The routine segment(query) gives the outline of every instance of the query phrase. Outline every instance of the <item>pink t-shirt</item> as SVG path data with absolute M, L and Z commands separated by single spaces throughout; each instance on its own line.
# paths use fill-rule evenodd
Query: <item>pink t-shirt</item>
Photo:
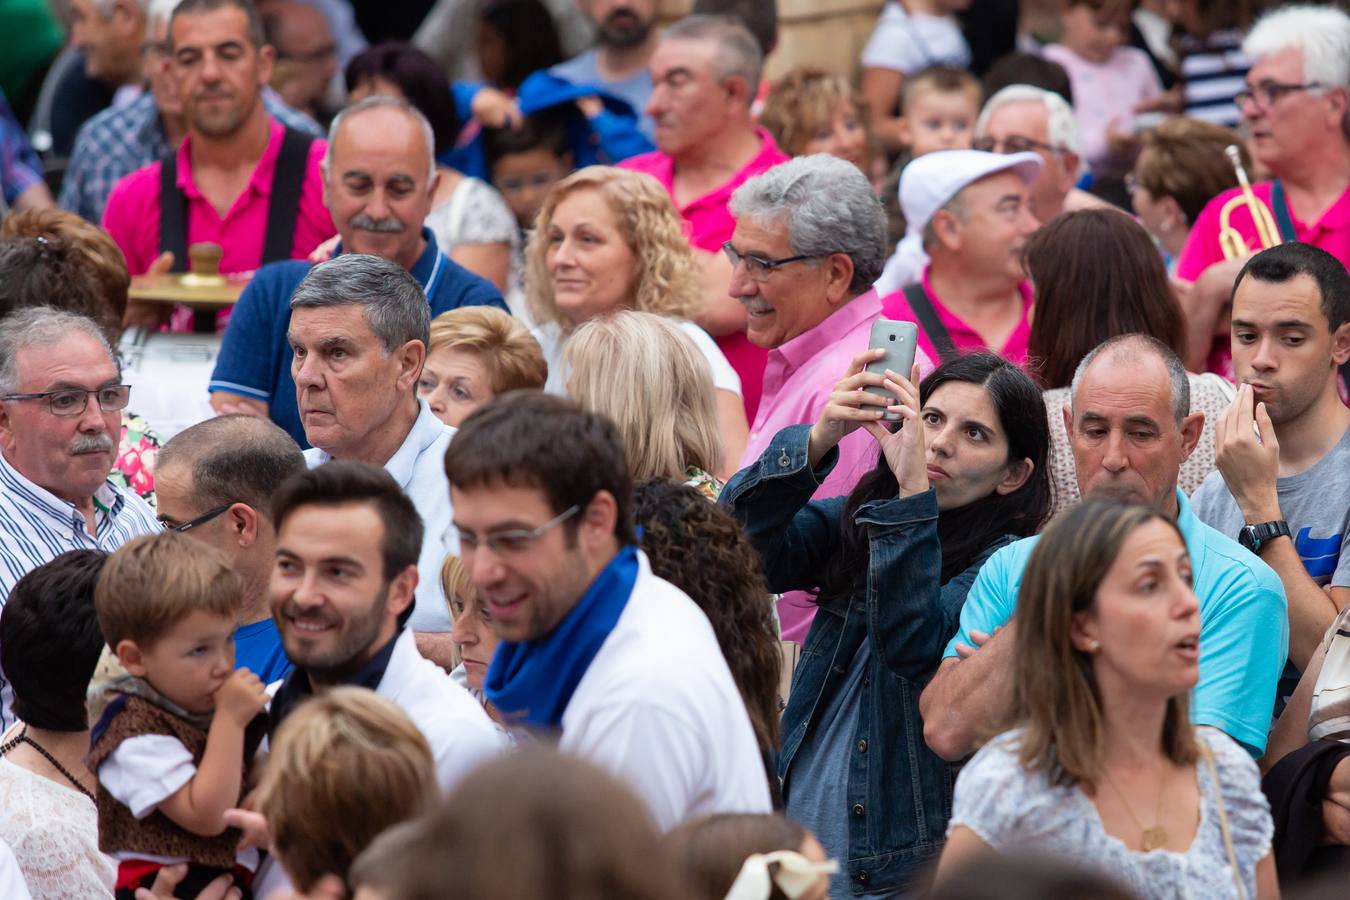
M 882 304 L 875 291 L 869 291 L 848 302 L 814 328 L 768 351 L 761 402 L 750 431 L 748 444 L 737 468 L 745 468 L 758 460 L 780 430 L 788 426 L 816 422 L 836 383 L 847 373 L 851 361 L 868 347 L 872 323 L 882 315 Z M 877 441 L 861 428 L 839 442 L 839 462 L 812 497 L 822 499 L 847 495 L 865 473 L 875 467 L 878 457 Z M 781 596 L 778 606 L 784 640 L 804 641 L 816 607 L 809 593 L 793 592 Z M 929 356 L 920 351 L 915 355 L 924 375 L 934 367 Z
M 278 121 L 270 120 L 269 142 L 246 187 L 223 218 L 192 182 L 190 134 L 177 151 L 178 184 L 187 199 L 187 243 L 212 242 L 224 248 L 220 268 L 222 273 L 250 272 L 260 267 L 271 186 L 285 128 Z M 156 161 L 122 178 L 112 190 L 104 213 L 103 226 L 122 249 L 131 275 L 144 274 L 159 254 L 161 162 Z M 310 145 L 306 175 L 301 194 L 291 253 L 292 259 L 305 259 L 314 248 L 337 232 L 323 200 L 323 182 L 319 164 L 326 150 L 326 141 L 315 139 Z
M 1137 105 L 1161 95 L 1162 87 L 1153 65 L 1143 51 L 1133 47 L 1120 47 L 1103 63 L 1089 62 L 1062 45 L 1053 44 L 1044 48 L 1043 57 L 1062 66 L 1069 76 L 1075 101 L 1074 110 L 1079 125 L 1082 155 L 1096 175 L 1120 175 L 1129 169 L 1129 158 L 1115 158 L 1108 148 L 1107 133 L 1113 122 L 1115 130 L 1127 133 Z
M 761 144 L 761 151 L 725 184 L 679 208 L 680 215 L 688 227 L 690 244 L 700 250 L 718 253 L 725 242 L 731 239 L 736 224 L 728 209 L 730 196 L 744 181 L 790 159 L 778 147 L 771 134 L 763 128 L 756 128 Z M 767 351 L 751 343 L 742 332 L 716 337 L 717 344 L 741 379 L 743 398 L 748 419 L 753 421 L 761 399 Z M 674 198 L 675 159 L 658 150 L 630 158 L 620 163 L 619 167 L 653 175 Z
M 948 309 L 934 291 L 931 283 L 929 266 L 924 271 L 922 286 L 930 299 L 938 317 L 947 330 L 958 352 L 989 349 L 980 335 L 971 326 Z M 1030 282 L 1023 281 L 1018 287 L 1023 299 L 1022 317 L 1002 348 L 997 349 L 998 354 L 1019 366 L 1025 364 L 1028 352 L 1030 325 L 1029 315 L 1034 302 Z M 913 322 L 919 325 L 918 343 L 921 350 L 931 359 L 938 359 L 939 355 L 929 337 L 916 317 L 902 291 L 898 291 L 886 296 L 882 301 L 884 313 L 887 319 Z
M 1240 189 L 1234 188 L 1219 195 L 1208 203 L 1197 218 L 1177 261 L 1175 276 L 1183 281 L 1195 281 L 1210 266 L 1225 259 L 1219 240 L 1221 208 L 1232 198 L 1240 194 Z M 1305 224 L 1290 214 L 1297 240 L 1323 249 L 1350 267 L 1350 188 L 1322 214 L 1315 223 Z M 1254 222 L 1246 204 L 1240 204 L 1231 212 L 1228 224 L 1241 235 L 1250 251 L 1255 252 L 1262 248 Z M 1217 339 L 1207 361 L 1207 370 L 1232 380 L 1231 346 L 1227 340 Z M 1270 208 L 1273 182 L 1262 182 L 1251 187 L 1254 195 Z

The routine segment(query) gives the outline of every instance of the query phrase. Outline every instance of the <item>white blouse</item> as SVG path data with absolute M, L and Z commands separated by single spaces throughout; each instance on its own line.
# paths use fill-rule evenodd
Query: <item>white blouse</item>
M 98 850 L 97 810 L 94 802 L 75 790 L 0 758 L 0 839 L 11 847 L 34 900 L 63 900 L 111 896 L 116 876 L 116 863 Z

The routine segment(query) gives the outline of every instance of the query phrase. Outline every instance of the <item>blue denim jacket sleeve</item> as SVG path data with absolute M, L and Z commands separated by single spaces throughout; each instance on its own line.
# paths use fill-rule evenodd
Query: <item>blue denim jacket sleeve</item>
M 769 589 L 777 593 L 815 588 L 838 544 L 839 524 L 846 500 L 842 497 L 812 502 L 811 497 L 838 461 L 838 449 L 831 449 L 814 471 L 809 465 L 807 447 L 811 425 L 794 425 L 781 430 L 758 460 L 732 477 L 722 492 L 718 503 L 734 515 L 761 556 Z
M 981 565 L 995 549 L 1007 542 L 1006 538 L 994 542 L 978 556 L 972 565 L 943 585 L 941 581 L 941 547 L 937 532 L 938 512 L 935 490 L 908 497 L 870 501 L 859 508 L 854 521 L 866 529 L 869 540 L 867 624 L 871 646 L 887 668 L 900 677 L 913 681 L 926 681 L 938 665 L 948 637 L 956 630 L 963 603 Z

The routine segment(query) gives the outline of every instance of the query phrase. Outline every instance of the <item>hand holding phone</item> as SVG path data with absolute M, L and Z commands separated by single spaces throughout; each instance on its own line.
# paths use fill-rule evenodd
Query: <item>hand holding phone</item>
M 872 325 L 869 344 L 869 348 L 883 350 L 886 355 L 866 366 L 866 371 L 883 375 L 888 370 L 909 378 L 916 353 L 917 337 L 917 326 L 912 322 L 877 319 Z M 864 390 L 886 398 L 889 405 L 898 403 L 899 399 L 891 392 L 882 387 L 866 386 Z M 901 415 L 888 410 L 882 418 L 887 421 L 898 421 Z

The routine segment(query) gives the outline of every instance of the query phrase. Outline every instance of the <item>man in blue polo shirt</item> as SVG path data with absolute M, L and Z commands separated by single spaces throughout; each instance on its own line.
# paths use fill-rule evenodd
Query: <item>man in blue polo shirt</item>
M 403 267 L 423 287 L 433 316 L 462 306 L 485 305 L 508 309 L 495 285 L 457 265 L 438 249 L 432 233 L 421 225 L 431 207 L 437 182 L 432 131 L 426 119 L 403 99 L 373 96 L 343 111 L 332 123 L 324 166 L 324 199 L 342 238 L 336 252 L 376 255 Z M 269 417 L 305 447 L 309 447 L 297 408 L 295 386 L 291 376 L 292 353 L 286 336 L 291 295 L 312 267 L 305 261 L 283 261 L 260 268 L 234 308 L 209 386 L 212 407 L 220 414 L 241 413 Z
M 1260 559 L 1199 520 L 1176 485 L 1180 465 L 1194 449 L 1203 427 L 1203 413 L 1190 413 L 1189 385 L 1183 365 L 1170 348 L 1151 338 L 1136 334 L 1112 338 L 1089 353 L 1079 365 L 1072 383 L 1072 406 L 1063 409 L 1082 494 L 1146 503 L 1176 519 L 1191 558 L 1194 591 L 1201 604 L 1200 677 L 1189 706 L 1192 722 L 1219 728 L 1259 758 L 1266 744 L 1279 675 L 1286 659 L 1289 637 L 1286 598 L 1278 575 Z M 968 755 L 982 730 L 999 721 L 1010 705 L 1016 605 L 1022 577 L 1038 538 L 1031 536 L 997 551 L 982 567 L 962 609 L 959 630 L 946 649 L 941 667 L 920 698 L 926 743 L 939 755 L 952 761 Z

